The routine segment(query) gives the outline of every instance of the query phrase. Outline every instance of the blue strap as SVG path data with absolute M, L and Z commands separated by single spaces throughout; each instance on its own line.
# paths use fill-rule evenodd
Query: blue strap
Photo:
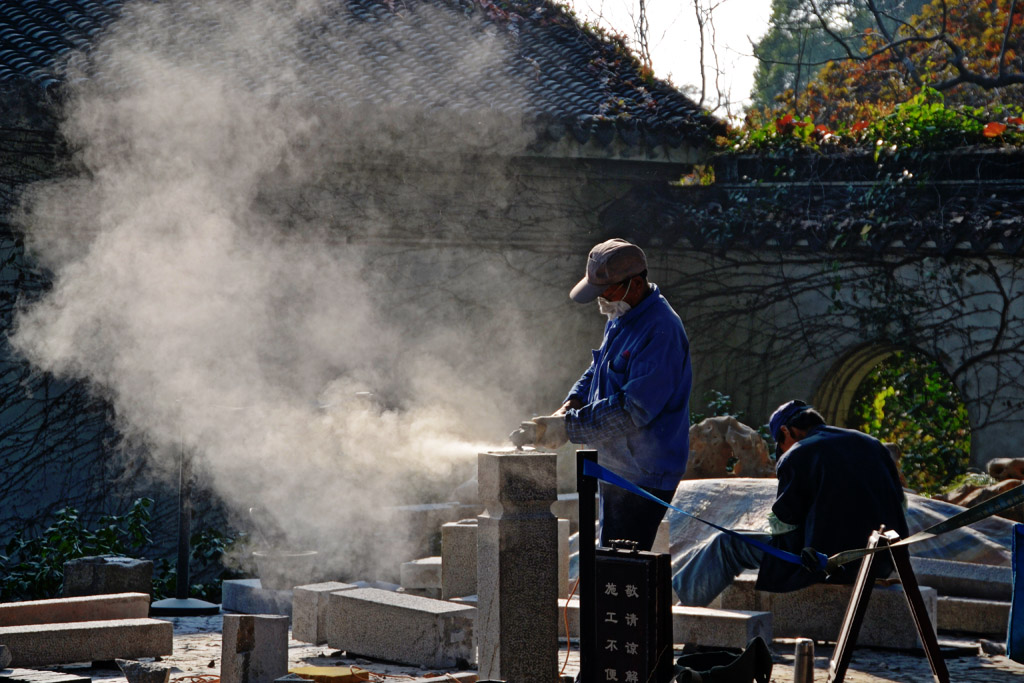
M 643 497 L 712 527 L 741 540 L 783 561 L 802 566 L 807 565 L 799 556 L 764 543 L 754 538 L 715 524 L 692 514 L 660 499 L 611 471 L 590 460 L 584 460 L 583 472 L 584 476 L 589 476 L 616 486 L 627 491 Z M 814 551 L 814 555 L 819 569 L 824 570 L 827 563 L 828 557 L 822 553 Z

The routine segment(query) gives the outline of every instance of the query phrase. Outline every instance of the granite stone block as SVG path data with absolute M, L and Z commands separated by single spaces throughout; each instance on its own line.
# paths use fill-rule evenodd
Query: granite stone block
M 773 636 L 772 619 L 771 613 L 758 611 L 728 610 L 681 606 L 672 606 L 673 642 L 677 644 L 692 644 L 706 646 L 728 648 L 745 648 L 754 637 L 760 636 L 767 642 L 771 642 Z
M 225 614 L 223 618 L 221 668 L 220 683 L 271 683 L 288 673 L 288 617 L 280 615 Z
M 170 675 L 170 666 L 158 663 L 144 662 L 140 662 L 135 660 L 117 659 L 115 662 L 125 676 L 127 683 L 168 683 Z
M 1010 608 L 1010 603 L 1006 601 L 987 600 L 946 596 L 939 595 L 937 603 L 938 617 L 938 630 L 948 632 L 1005 637 L 1008 627 Z
M 433 556 L 402 563 L 400 567 L 400 582 L 403 589 L 442 589 L 442 556 Z
M 151 596 L 152 587 L 153 561 L 114 556 L 89 556 L 68 561 L 64 565 L 64 579 L 62 593 L 64 597 L 126 593 L 143 593 Z
M 473 637 L 475 609 L 450 602 L 372 588 L 358 588 L 329 594 L 327 641 L 330 647 L 346 651 L 350 655 L 360 655 L 424 667 L 452 667 L 474 661 Z
M 719 596 L 722 609 L 770 612 L 772 616 L 772 631 L 775 638 L 796 638 L 801 637 L 834 642 L 838 637 L 853 587 L 846 585 L 817 584 L 789 593 L 772 593 L 754 590 L 756 574 L 744 573 Z M 857 641 L 858 645 L 904 649 L 920 648 L 916 627 L 901 587 L 875 585 Z M 922 586 L 920 590 L 933 630 L 937 623 L 937 592 L 930 587 Z
M 0 641 L 8 647 L 11 653 L 13 666 L 28 667 L 94 661 L 154 657 L 173 654 L 173 627 L 169 621 L 145 618 L 48 624 L 17 625 L 0 627 Z
M 475 594 L 477 590 L 477 519 L 465 519 L 460 521 L 444 524 L 441 528 L 441 576 L 442 598 L 446 599 Z
M 352 584 L 337 582 L 325 582 L 294 587 L 292 597 L 292 637 L 296 640 L 316 644 L 326 643 L 327 638 L 327 619 L 329 596 L 331 592 L 347 590 L 357 587 Z
M 0 604 L 0 626 L 4 626 L 61 623 L 138 618 L 145 618 L 149 615 L 150 598 L 148 593 L 120 593 L 111 595 L 85 596 L 6 603 Z
M 223 611 L 247 614 L 271 614 L 291 616 L 292 608 L 293 591 L 289 590 L 280 591 L 264 589 L 259 579 L 240 579 L 238 580 L 225 580 L 222 584 L 222 600 L 221 607 Z
M 478 491 L 486 510 L 478 518 L 478 605 L 477 628 L 479 671 L 481 678 L 516 683 L 531 683 L 556 677 L 558 663 L 558 629 L 556 612 L 553 608 L 561 592 L 558 585 L 558 524 L 550 508 L 556 497 L 556 457 L 554 453 L 509 453 L 481 453 L 478 458 Z
M 919 584 L 933 587 L 940 596 L 952 596 L 992 600 L 1009 601 L 1011 596 L 1012 574 L 1009 567 L 917 557 L 911 557 L 911 564 Z

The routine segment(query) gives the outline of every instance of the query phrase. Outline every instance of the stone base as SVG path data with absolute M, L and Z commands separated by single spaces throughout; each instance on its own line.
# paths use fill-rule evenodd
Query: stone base
M 221 609 L 226 612 L 232 612 L 246 614 L 267 614 L 292 616 L 292 609 L 293 591 L 275 591 L 262 588 L 260 579 L 241 579 L 239 580 L 225 580 L 222 585 L 222 600 Z
M 853 586 L 818 584 L 790 593 L 772 593 L 754 590 L 757 575 L 744 573 L 715 600 L 722 609 L 764 611 L 772 613 L 772 633 L 775 638 L 810 638 L 816 640 L 835 642 L 838 638 Z M 857 641 L 860 646 L 910 649 L 921 647 L 914 621 L 901 586 L 884 587 L 875 585 Z M 922 598 L 934 630 L 937 623 L 937 592 L 930 587 L 921 587 Z

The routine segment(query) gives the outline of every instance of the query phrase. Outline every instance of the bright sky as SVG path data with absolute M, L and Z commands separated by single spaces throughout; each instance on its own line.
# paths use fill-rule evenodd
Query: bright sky
M 759 39 L 766 29 L 771 10 L 771 0 L 647 0 L 650 48 L 656 76 L 670 78 L 679 87 L 690 85 L 697 87 L 696 98 L 700 96 L 700 41 L 694 1 L 706 9 L 710 3 L 713 7 L 714 38 L 720 71 L 719 86 L 729 96 L 731 113 L 738 114 L 749 97 L 756 61 L 751 54 L 750 41 Z M 631 38 L 635 36 L 632 17 L 637 12 L 638 0 L 570 0 L 580 18 L 602 23 Z M 704 106 L 714 106 L 715 100 L 711 26 L 705 26 L 705 63 L 708 74 L 708 95 Z

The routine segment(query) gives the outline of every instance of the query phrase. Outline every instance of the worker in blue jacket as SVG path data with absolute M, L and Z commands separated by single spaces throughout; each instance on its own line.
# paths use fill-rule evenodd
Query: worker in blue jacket
M 897 468 L 888 449 L 876 439 L 861 432 L 827 425 L 821 415 L 803 401 L 795 400 L 781 405 L 770 418 L 769 429 L 777 445 L 777 496 L 768 519 L 772 534 L 747 534 L 796 556 L 809 547 L 829 556 L 842 551 L 865 547 L 872 532 L 883 526 L 905 538 L 908 532 L 904 511 L 906 502 Z M 682 605 L 706 606 L 745 569 L 759 568 L 756 589 L 772 592 L 789 592 L 818 582 L 853 583 L 860 563 L 850 563 L 829 576 L 771 555 L 735 537 L 719 531 L 705 544 L 693 550 L 679 562 L 672 582 Z M 892 571 L 888 554 L 879 553 L 875 561 L 880 576 Z
M 665 501 L 670 501 L 685 470 L 688 455 L 689 401 L 692 379 L 688 340 L 681 320 L 655 284 L 648 282 L 646 256 L 640 247 L 618 238 L 596 245 L 589 254 L 586 275 L 570 292 L 570 298 L 582 304 L 597 301 L 600 312 L 607 317 L 602 344 L 593 354 L 592 363 L 570 390 L 561 407 L 552 415 L 525 422 L 509 437 L 517 445 L 530 444 L 554 450 L 568 441 L 597 449 L 599 463 Z M 602 546 L 616 539 L 635 540 L 642 550 L 650 550 L 666 507 L 602 482 L 599 488 L 599 515 Z

